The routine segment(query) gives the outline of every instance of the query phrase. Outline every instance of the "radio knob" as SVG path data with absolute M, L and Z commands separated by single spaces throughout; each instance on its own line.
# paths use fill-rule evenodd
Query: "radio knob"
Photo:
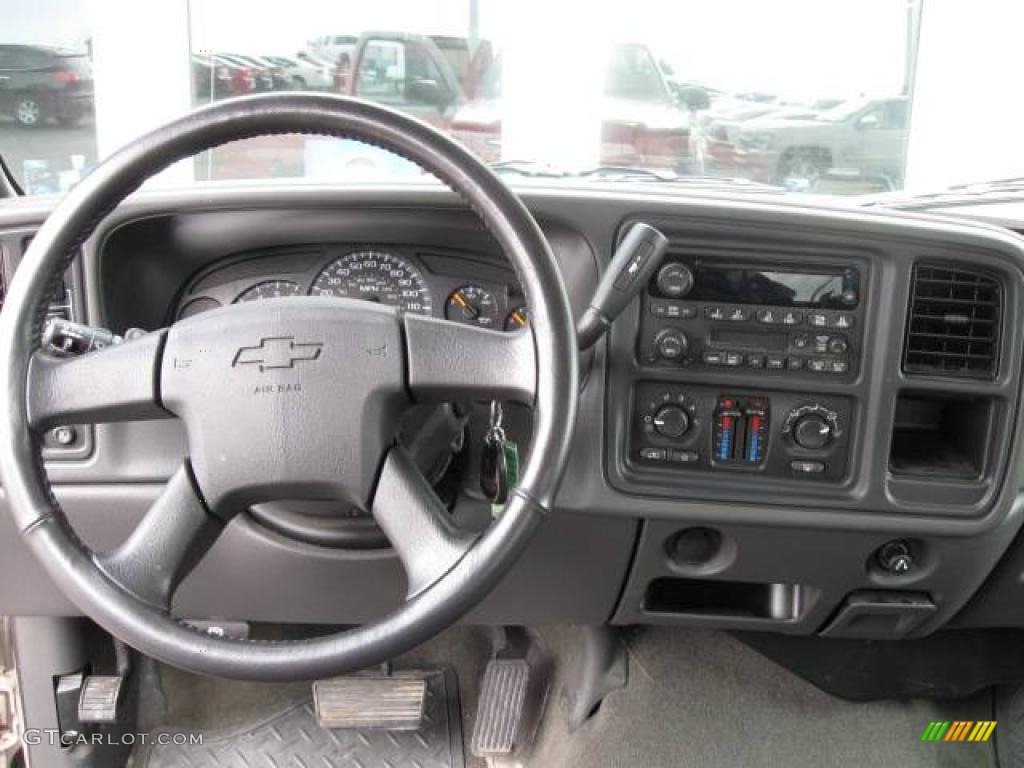
M 681 331 L 675 328 L 666 328 L 659 332 L 655 338 L 654 344 L 658 355 L 661 359 L 672 361 L 678 360 L 684 357 L 688 350 L 688 340 L 685 334 Z
M 675 439 L 682 437 L 690 428 L 690 417 L 682 407 L 674 405 L 667 405 L 660 408 L 655 414 L 653 418 L 654 427 L 658 434 L 666 438 Z
M 802 448 L 810 450 L 820 450 L 827 446 L 833 437 L 833 429 L 829 421 L 819 414 L 812 413 L 799 418 L 793 426 L 792 435 L 795 443 Z
M 689 293 L 693 286 L 694 280 L 692 272 L 686 265 L 679 263 L 671 263 L 662 267 L 658 273 L 656 283 L 661 293 L 668 298 L 680 298 Z

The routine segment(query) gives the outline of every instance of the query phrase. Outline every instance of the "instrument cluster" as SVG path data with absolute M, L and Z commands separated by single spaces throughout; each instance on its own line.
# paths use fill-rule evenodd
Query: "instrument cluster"
M 328 246 L 320 249 L 248 253 L 217 264 L 199 275 L 186 288 L 175 309 L 174 319 L 181 319 L 228 304 L 307 295 L 364 300 L 401 308 L 405 312 L 443 317 L 451 321 L 496 330 L 513 331 L 528 325 L 529 312 L 515 276 L 506 264 L 464 253 L 424 252 L 406 247 L 356 246 Z

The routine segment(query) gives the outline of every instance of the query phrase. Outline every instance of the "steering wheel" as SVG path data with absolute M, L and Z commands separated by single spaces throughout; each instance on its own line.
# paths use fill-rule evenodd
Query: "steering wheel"
M 119 150 L 68 193 L 41 227 L 12 281 L 0 322 L 0 387 L 10 395 L 0 423 L 0 472 L 20 534 L 58 586 L 78 608 L 115 636 L 148 655 L 192 672 L 257 681 L 313 679 L 354 671 L 402 654 L 452 624 L 491 590 L 521 554 L 550 507 L 565 465 L 576 414 L 577 356 L 571 309 L 552 251 L 530 213 L 504 183 L 457 143 L 411 117 L 367 102 L 322 94 L 282 94 L 227 100 L 193 112 Z M 59 360 L 39 348 L 48 300 L 63 272 L 100 221 L 149 176 L 200 151 L 239 139 L 283 133 L 309 133 L 363 141 L 397 153 L 435 175 L 463 197 L 500 245 L 522 283 L 531 312 L 531 329 L 510 333 L 479 329 L 362 301 L 315 297 L 286 298 L 220 308 L 85 356 Z M 279 499 L 336 499 L 372 512 L 404 567 L 409 587 L 407 601 L 379 620 L 338 634 L 296 641 L 260 642 L 209 636 L 170 614 L 172 596 L 234 516 L 256 503 Z M 108 422 L 179 417 L 187 433 L 189 453 L 125 543 L 108 552 L 93 552 L 77 538 L 52 491 L 42 461 L 40 435 L 55 424 Z M 529 452 L 503 513 L 481 537 L 462 532 L 394 436 L 399 417 L 412 403 L 503 399 L 531 405 L 535 424 Z

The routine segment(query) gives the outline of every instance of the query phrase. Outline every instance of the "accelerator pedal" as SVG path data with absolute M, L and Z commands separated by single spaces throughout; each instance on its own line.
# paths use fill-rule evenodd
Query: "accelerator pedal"
M 493 758 L 510 756 L 515 752 L 523 737 L 527 695 L 530 679 L 530 664 L 524 659 L 498 659 L 490 660 L 485 671 L 479 698 L 478 710 L 471 742 L 471 751 L 476 757 Z
M 324 729 L 365 729 L 395 731 L 414 731 L 419 729 L 423 721 L 427 686 L 426 677 L 414 674 L 380 676 L 356 675 L 317 681 L 313 683 L 313 699 L 317 722 Z

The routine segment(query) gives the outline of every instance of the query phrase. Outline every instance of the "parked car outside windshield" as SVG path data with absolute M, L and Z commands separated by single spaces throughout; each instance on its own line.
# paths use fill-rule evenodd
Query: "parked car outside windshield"
M 65 191 L 126 139 L 206 103 L 257 94 L 311 91 L 366 99 L 413 115 L 456 139 L 511 180 L 542 177 L 553 183 L 612 178 L 610 167 L 635 180 L 647 172 L 678 181 L 706 176 L 761 182 L 795 192 L 838 193 L 900 188 L 904 183 L 920 3 L 831 0 L 828 26 L 807 0 L 729 5 L 641 0 L 628 10 L 563 0 L 543 9 L 491 0 L 397 1 L 371 5 L 299 0 L 286 13 L 257 13 L 239 0 L 165 0 L 166 25 L 141 61 L 126 20 L 85 0 L 39 0 L 6 17 L 0 31 L 0 154 L 29 195 Z M 297 182 L 425 181 L 420 170 L 393 155 L 364 145 L 320 137 L 281 136 L 236 142 L 195 158 L 180 181 L 275 179 Z M 806 43 L 799 51 L 777 45 L 796 31 Z

